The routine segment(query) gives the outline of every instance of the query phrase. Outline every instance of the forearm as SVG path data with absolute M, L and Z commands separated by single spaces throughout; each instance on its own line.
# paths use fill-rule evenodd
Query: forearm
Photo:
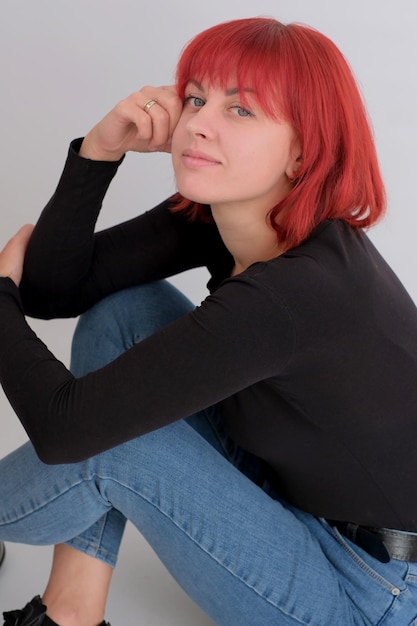
M 48 463 L 76 462 L 192 414 L 271 376 L 288 362 L 294 344 L 292 323 L 284 307 L 272 297 L 268 288 L 254 298 L 254 283 L 250 280 L 236 279 L 229 281 L 199 307 L 148 338 L 136 344 L 105 367 L 77 379 L 57 360 L 31 330 L 23 317 L 17 288 L 10 279 L 0 279 L 0 380 L 6 394 L 41 459 Z M 264 328 L 271 324 L 271 318 L 275 328 L 279 327 L 278 339 L 265 341 Z M 253 318 L 258 322 L 254 329 Z
M 65 377 L 70 376 L 69 372 L 57 361 L 26 323 L 18 289 L 11 279 L 0 277 L 0 382 L 9 401 L 32 441 L 37 442 L 48 438 L 44 428 L 46 423 L 37 416 L 38 407 L 43 412 L 45 404 L 45 393 L 49 394 L 50 390 L 46 391 L 45 381 L 41 379 L 45 373 L 42 364 L 50 363 L 62 368 Z M 54 383 L 58 382 L 54 373 Z
M 39 317 L 54 317 L 53 301 L 59 300 L 63 293 L 70 292 L 82 279 L 88 273 L 94 249 L 94 227 L 101 208 L 103 199 L 120 162 L 97 162 L 79 157 L 77 151 L 81 140 L 76 140 L 71 145 L 63 173 L 54 194 L 42 213 L 31 237 L 26 253 L 21 289 L 25 310 L 31 315 Z

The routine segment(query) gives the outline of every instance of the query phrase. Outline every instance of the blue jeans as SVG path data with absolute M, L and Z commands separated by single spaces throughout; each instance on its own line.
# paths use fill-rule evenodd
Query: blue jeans
M 220 417 L 215 407 L 107 451 L 81 463 L 51 466 L 40 463 L 29 442 L 0 461 L 0 539 L 31 544 L 51 544 L 65 542 L 82 551 L 114 566 L 127 518 L 137 527 L 181 586 L 217 624 L 227 626 L 270 626 L 275 625 L 342 626 L 358 625 L 407 626 L 417 623 L 417 564 L 394 560 L 384 565 L 343 537 L 325 522 L 295 508 L 279 498 L 266 479 L 263 463 L 234 444 L 223 432 Z M 72 368 L 77 377 L 107 363 L 134 344 L 192 308 L 192 304 L 169 283 L 159 282 L 117 293 L 98 304 L 80 319 L 74 338 Z

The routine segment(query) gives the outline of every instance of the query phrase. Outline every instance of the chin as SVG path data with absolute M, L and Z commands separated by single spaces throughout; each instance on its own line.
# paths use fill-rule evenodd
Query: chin
M 177 189 L 180 194 L 186 199 L 196 203 L 210 205 L 214 201 L 213 194 L 208 192 L 204 194 L 204 191 L 200 189 L 196 190 L 194 185 L 180 184 L 179 185 L 177 181 Z

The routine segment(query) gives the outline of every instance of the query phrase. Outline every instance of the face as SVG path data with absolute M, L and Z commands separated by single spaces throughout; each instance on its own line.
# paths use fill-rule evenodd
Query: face
M 299 152 L 294 131 L 288 123 L 270 119 L 263 113 L 250 90 L 245 92 L 245 105 L 241 103 L 237 89 L 232 85 L 227 90 L 191 81 L 186 88 L 183 111 L 172 138 L 172 157 L 178 190 L 185 198 L 205 204 L 210 204 L 212 208 L 235 205 L 241 208 L 247 205 L 266 214 L 269 210 L 285 197 L 291 188 L 289 178 L 295 177 L 296 163 Z

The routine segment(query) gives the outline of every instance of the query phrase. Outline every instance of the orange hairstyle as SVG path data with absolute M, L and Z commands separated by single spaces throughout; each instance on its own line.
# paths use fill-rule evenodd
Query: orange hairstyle
M 296 24 L 285 25 L 271 18 L 251 18 L 231 21 L 212 27 L 196 36 L 184 49 L 177 66 L 176 81 L 179 96 L 183 99 L 185 88 L 190 79 L 208 82 L 225 88 L 232 79 L 239 89 L 241 99 L 245 102 L 244 87 L 253 88 L 255 98 L 265 114 L 273 119 L 284 120 L 292 125 L 302 145 L 302 161 L 293 188 L 277 206 L 271 207 L 270 218 L 280 240 L 289 248 L 299 245 L 321 221 L 328 219 L 342 219 L 356 227 L 368 227 L 381 217 L 385 209 L 385 193 L 377 158 L 373 138 L 363 101 L 349 65 L 334 43 L 322 34 L 307 26 Z M 211 213 L 209 207 L 194 203 L 176 194 L 174 210 L 187 210 L 192 218 L 207 219 Z

